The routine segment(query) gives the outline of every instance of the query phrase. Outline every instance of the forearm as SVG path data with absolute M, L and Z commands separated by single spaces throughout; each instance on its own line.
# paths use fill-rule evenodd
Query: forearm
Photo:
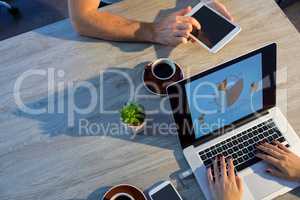
M 98 11 L 99 0 L 68 0 L 69 8 L 69 15 L 74 27 L 81 35 L 103 39 L 105 40 L 122 41 L 151 42 L 166 45 L 175 46 L 187 42 L 190 32 L 195 28 L 200 29 L 200 24 L 194 18 L 185 16 L 192 11 L 190 7 L 178 11 L 173 13 L 158 21 L 151 23 L 140 22 L 132 20 L 107 12 Z
M 150 42 L 154 42 L 153 37 L 153 23 L 147 23 L 139 22 L 131 20 L 106 12 L 100 12 L 97 10 L 95 11 L 90 11 L 77 16 L 71 15 L 71 19 L 75 28 L 81 35 L 98 38 L 106 40 L 121 41 L 127 41 Z

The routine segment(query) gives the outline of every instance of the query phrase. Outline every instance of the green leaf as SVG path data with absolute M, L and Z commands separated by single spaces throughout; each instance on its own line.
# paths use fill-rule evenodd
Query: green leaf
M 128 124 L 133 125 L 139 125 L 143 123 L 145 119 L 145 111 L 143 106 L 133 102 L 131 102 L 123 106 L 123 107 L 120 111 L 120 116 L 122 121 Z

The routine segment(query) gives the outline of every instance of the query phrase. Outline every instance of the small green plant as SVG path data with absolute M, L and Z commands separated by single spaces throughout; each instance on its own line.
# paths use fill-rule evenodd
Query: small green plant
M 121 119 L 124 123 L 135 126 L 141 125 L 144 122 L 145 118 L 145 113 L 144 108 L 143 106 L 133 102 L 129 102 L 131 103 L 127 103 L 120 111 L 121 117 Z

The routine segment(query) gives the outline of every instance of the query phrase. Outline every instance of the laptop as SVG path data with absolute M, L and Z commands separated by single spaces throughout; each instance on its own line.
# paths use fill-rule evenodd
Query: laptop
M 276 105 L 276 44 L 271 44 L 264 47 L 189 78 L 170 85 L 167 90 L 170 103 L 184 155 L 192 170 L 205 196 L 208 200 L 212 199 L 207 180 L 207 168 L 211 166 L 212 162 L 216 156 L 221 155 L 232 158 L 237 172 L 243 178 L 245 190 L 243 200 L 265 200 L 274 198 L 289 191 L 298 186 L 298 183 L 279 179 L 265 173 L 266 164 L 254 156 L 257 152 L 256 145 L 262 141 L 270 143 L 276 139 L 300 156 L 300 141 L 297 135 L 280 110 Z

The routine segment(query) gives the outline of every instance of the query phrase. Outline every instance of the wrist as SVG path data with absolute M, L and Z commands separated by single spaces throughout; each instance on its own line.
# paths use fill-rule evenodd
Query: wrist
M 134 36 L 136 41 L 145 42 L 156 43 L 155 30 L 155 25 L 154 23 L 138 22 L 138 26 L 135 32 Z
M 157 43 L 158 43 L 157 40 L 156 28 L 157 24 L 154 22 L 152 23 L 144 23 L 144 29 L 146 33 L 145 34 L 146 38 L 145 36 L 146 42 Z

